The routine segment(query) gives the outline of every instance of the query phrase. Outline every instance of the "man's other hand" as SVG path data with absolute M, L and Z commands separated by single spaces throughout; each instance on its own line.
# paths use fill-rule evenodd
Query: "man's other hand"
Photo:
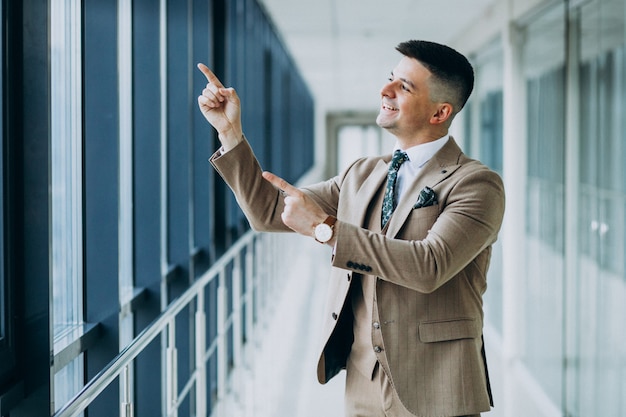
M 306 236 L 312 237 L 316 226 L 324 221 L 327 217 L 327 215 L 318 204 L 302 191 L 290 184 L 285 180 L 272 173 L 266 171 L 261 175 L 275 187 L 281 191 L 285 199 L 284 201 L 285 205 L 281 218 L 284 224 L 296 232 Z

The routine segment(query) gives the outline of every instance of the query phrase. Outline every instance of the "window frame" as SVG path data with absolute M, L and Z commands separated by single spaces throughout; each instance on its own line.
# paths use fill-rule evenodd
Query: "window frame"
M 8 0 L 3 0 L 0 4 L 0 95 L 2 99 L 0 106 L 0 130 L 2 137 L 2 145 L 0 149 L 0 172 L 2 176 L 0 180 L 0 328 L 0 385 L 5 385 L 16 373 L 18 360 L 17 356 L 15 311 L 16 287 L 13 278 L 17 276 L 15 263 L 10 260 L 15 259 L 12 255 L 16 248 L 14 243 L 19 235 L 14 217 L 18 210 L 12 207 L 12 197 L 16 192 L 19 186 L 15 181 L 15 159 L 11 157 L 16 151 L 9 139 L 11 135 L 9 130 L 14 128 L 10 122 L 12 109 L 10 103 L 11 96 L 9 80 L 12 74 L 16 74 L 16 70 L 8 68 L 7 60 L 9 55 L 16 52 L 9 40 L 16 36 L 6 29 L 13 29 L 11 24 L 7 25 L 9 12 L 8 7 Z M 12 391 L 9 387 L 8 391 L 0 392 L 0 403 L 3 407 L 7 397 Z M 0 407 L 0 413 L 5 408 Z
M 5 120 L 6 116 L 5 111 L 6 96 L 5 81 L 5 49 L 6 45 L 4 20 L 5 15 L 4 0 L 0 7 L 0 32 L 2 35 L 0 42 L 1 67 L 0 80 L 0 95 L 3 99 L 0 103 L 0 132 L 2 132 L 2 147 L 0 147 L 0 170 L 3 179 L 0 183 L 0 236 L 2 237 L 0 243 L 0 380 L 4 379 L 3 376 L 10 372 L 14 366 L 15 358 L 11 351 L 11 332 L 12 328 L 10 320 L 7 318 L 12 317 L 11 310 L 12 310 L 9 284 L 7 266 L 5 262 L 6 255 L 9 245 L 7 245 L 7 230 L 5 226 L 7 211 L 5 208 L 7 203 L 5 182 L 7 177 L 5 160 L 7 137 L 5 126 Z

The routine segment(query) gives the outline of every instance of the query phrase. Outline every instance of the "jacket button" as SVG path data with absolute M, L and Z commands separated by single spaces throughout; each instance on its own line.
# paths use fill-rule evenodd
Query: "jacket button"
M 338 316 L 334 311 L 332 314 L 332 318 L 335 320 L 337 320 Z
M 379 353 L 382 352 L 382 348 L 379 346 L 374 346 L 374 351 L 375 353 Z
M 373 325 L 374 329 L 379 329 L 380 327 L 380 326 L 379 322 L 374 322 Z

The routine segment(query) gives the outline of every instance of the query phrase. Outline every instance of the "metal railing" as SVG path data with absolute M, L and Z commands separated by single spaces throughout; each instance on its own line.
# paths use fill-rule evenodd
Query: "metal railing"
M 125 388 L 132 386 L 132 367 L 136 358 L 152 341 L 161 336 L 163 341 L 165 362 L 162 378 L 165 382 L 165 412 L 168 417 L 176 417 L 178 408 L 182 401 L 195 389 L 194 416 L 205 417 L 211 414 L 207 398 L 207 360 L 217 354 L 217 402 L 212 408 L 217 407 L 230 391 L 238 388 L 229 380 L 235 369 L 243 365 L 245 359 L 243 345 L 253 340 L 254 329 L 259 323 L 270 296 L 276 289 L 275 254 L 283 252 L 279 249 L 280 235 L 260 234 L 250 231 L 240 239 L 204 274 L 198 279 L 179 297 L 170 303 L 168 307 L 103 369 L 86 384 L 71 400 L 55 413 L 53 417 L 71 417 L 79 415 L 110 385 L 119 377 L 121 390 L 120 399 L 120 416 L 132 417 L 134 405 L 131 390 Z M 176 316 L 188 306 L 194 304 L 195 349 L 194 368 L 182 391 L 177 388 Z M 205 308 L 205 288 L 217 279 L 217 333 L 210 345 L 206 346 L 207 326 Z

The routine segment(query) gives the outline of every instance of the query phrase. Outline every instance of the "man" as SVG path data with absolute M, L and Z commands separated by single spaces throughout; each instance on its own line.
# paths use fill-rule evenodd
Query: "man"
M 492 245 L 496 239 L 504 212 L 504 189 L 499 176 L 477 161 L 465 157 L 447 130 L 473 89 L 473 69 L 465 57 L 449 47 L 426 41 L 407 41 L 396 48 L 403 56 L 381 91 L 381 105 L 377 123 L 397 138 L 393 160 L 391 155 L 359 159 L 338 176 L 320 184 L 299 189 L 268 172 L 262 172 L 242 132 L 239 100 L 233 88 L 225 88 L 205 65 L 198 65 L 209 81 L 198 100 L 201 111 L 218 132 L 222 147 L 210 160 L 235 194 L 253 229 L 261 231 L 291 230 L 331 246 L 333 267 L 325 316 L 324 342 L 318 365 L 318 379 L 323 384 L 343 369 L 347 369 L 345 401 L 346 416 L 474 416 L 490 409 L 491 398 L 482 335 L 483 316 L 482 302 Z

